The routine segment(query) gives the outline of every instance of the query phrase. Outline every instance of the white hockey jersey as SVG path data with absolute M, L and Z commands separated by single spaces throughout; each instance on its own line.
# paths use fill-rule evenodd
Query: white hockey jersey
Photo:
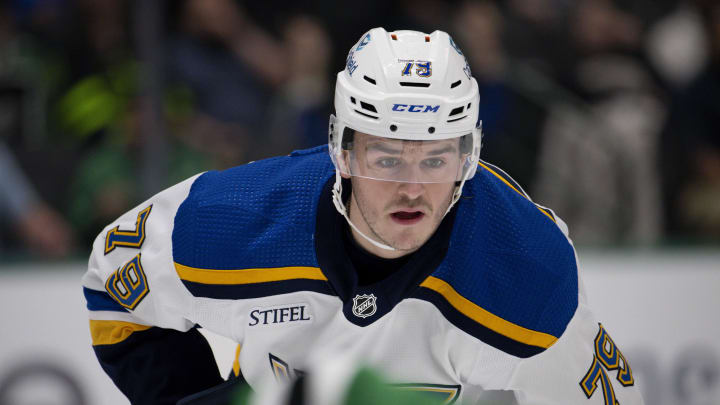
M 325 149 L 321 147 L 218 172 L 204 173 L 161 192 L 109 225 L 96 239 L 84 283 L 94 348 L 103 367 L 133 403 L 169 403 L 216 380 L 205 376 L 212 358 L 207 348 L 194 349 L 198 337 L 188 338 L 198 325 L 239 343 L 239 371 L 252 387 L 262 389 L 304 373 L 314 362 L 337 353 L 381 370 L 398 384 L 442 396 L 446 403 L 475 403 L 492 390 L 512 391 L 519 404 L 606 404 L 633 405 L 642 403 L 628 361 L 587 306 L 578 275 L 576 256 L 563 223 L 550 211 L 534 204 L 506 174 L 483 161 L 475 177 L 465 185 L 463 197 L 431 238 L 398 272 L 370 286 L 360 286 L 340 236 L 346 223 L 332 205 L 330 194 L 334 171 Z

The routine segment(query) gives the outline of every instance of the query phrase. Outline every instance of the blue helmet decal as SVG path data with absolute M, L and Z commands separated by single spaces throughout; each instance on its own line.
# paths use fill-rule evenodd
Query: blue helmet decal
M 467 63 L 467 59 L 465 59 L 465 66 L 463 67 L 463 71 L 466 75 L 468 79 L 471 79 L 472 75 L 470 67 L 468 61 Z
M 358 64 L 354 57 L 354 53 L 355 51 L 351 49 L 349 53 L 348 54 L 346 61 L 346 67 L 349 75 L 351 76 L 358 66 Z
M 464 56 L 463 52 L 460 49 L 454 41 L 451 36 L 448 36 L 450 44 L 459 54 Z
M 346 67 L 349 75 L 351 76 L 357 68 L 358 64 L 354 57 L 354 53 L 363 49 L 370 41 L 371 37 L 370 33 L 367 33 L 362 39 L 359 43 L 355 49 L 351 49 L 348 54 L 346 61 Z
M 358 45 L 355 50 L 358 51 L 362 50 L 370 41 L 371 40 L 371 36 L 370 33 L 367 33 L 363 38 Z
M 422 113 L 433 112 L 433 113 L 438 112 L 440 105 L 419 105 L 397 104 L 393 104 L 392 110 L 402 112 Z

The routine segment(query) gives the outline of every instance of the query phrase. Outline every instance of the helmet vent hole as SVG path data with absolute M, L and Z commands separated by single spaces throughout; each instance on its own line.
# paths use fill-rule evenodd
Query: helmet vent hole
M 389 128 L 391 132 L 393 132 L 397 131 L 397 126 L 395 124 L 391 124 Z
M 356 104 L 356 99 L 354 97 L 350 97 L 350 100 L 352 104 Z
M 397 40 L 397 35 L 395 34 L 391 34 L 391 36 L 392 40 L 398 41 Z
M 430 42 L 430 36 L 427 36 L 426 34 L 425 38 L 425 42 Z
M 364 76 L 364 80 L 365 80 L 370 83 L 374 85 L 376 85 L 376 81 L 374 79 L 367 76 Z
M 377 113 L 377 110 L 375 106 L 371 104 L 361 101 L 360 103 L 362 108 L 369 111 L 376 113 Z
M 435 132 L 435 127 L 429 127 L 428 130 L 429 133 L 431 134 Z
M 473 103 L 468 103 L 467 108 L 469 110 L 472 104 Z
M 353 110 L 357 113 L 363 116 L 376 120 L 378 119 L 378 117 L 368 114 L 365 113 L 357 110 Z
M 401 86 L 408 87 L 421 87 L 426 88 L 430 86 L 430 83 L 426 83 L 408 82 L 401 82 L 399 83 Z
M 450 112 L 449 116 L 451 117 L 455 115 L 461 114 L 464 110 L 464 106 L 460 106 L 455 108 Z
M 463 116 L 458 118 L 452 119 L 447 120 L 448 123 L 450 123 L 458 121 L 463 119 L 467 117 L 467 115 Z
M 450 87 L 451 89 L 456 87 L 460 85 L 461 84 L 461 80 L 459 80 L 457 81 L 452 83 Z

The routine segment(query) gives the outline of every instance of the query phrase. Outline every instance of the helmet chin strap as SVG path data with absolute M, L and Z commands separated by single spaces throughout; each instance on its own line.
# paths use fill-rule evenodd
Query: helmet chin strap
M 366 235 L 355 226 L 348 216 L 347 209 L 342 199 L 342 179 L 339 170 L 336 170 L 336 177 L 332 192 L 332 200 L 337 211 L 344 217 L 346 221 L 356 232 L 373 245 L 379 248 L 390 251 L 395 251 L 399 250 L 377 241 Z M 466 178 L 463 178 L 459 185 L 456 186 L 454 190 L 451 202 L 443 216 L 447 215 L 458 200 L 459 200 Z
M 466 180 L 466 176 L 460 182 L 458 185 L 456 182 L 456 186 L 454 188 L 453 195 L 450 203 L 446 211 L 443 216 L 447 215 L 460 198 L 462 191 L 462 189 Z

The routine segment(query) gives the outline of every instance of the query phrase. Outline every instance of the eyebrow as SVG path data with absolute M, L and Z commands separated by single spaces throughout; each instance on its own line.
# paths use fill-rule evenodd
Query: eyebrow
M 450 152 L 455 152 L 456 150 L 455 146 L 453 145 L 446 145 L 446 146 L 439 149 L 428 151 L 427 155 L 433 156 L 440 155 Z
M 396 149 L 389 146 L 383 143 L 374 143 L 367 146 L 366 149 L 368 151 L 379 151 L 384 153 L 398 155 L 402 153 L 402 150 Z
M 367 151 L 377 151 L 389 154 L 396 155 L 402 154 L 402 150 L 394 148 L 384 143 L 379 142 L 368 145 L 366 148 Z M 453 152 L 457 150 L 454 145 L 450 144 L 435 150 L 428 151 L 425 155 L 431 156 L 435 156 Z

